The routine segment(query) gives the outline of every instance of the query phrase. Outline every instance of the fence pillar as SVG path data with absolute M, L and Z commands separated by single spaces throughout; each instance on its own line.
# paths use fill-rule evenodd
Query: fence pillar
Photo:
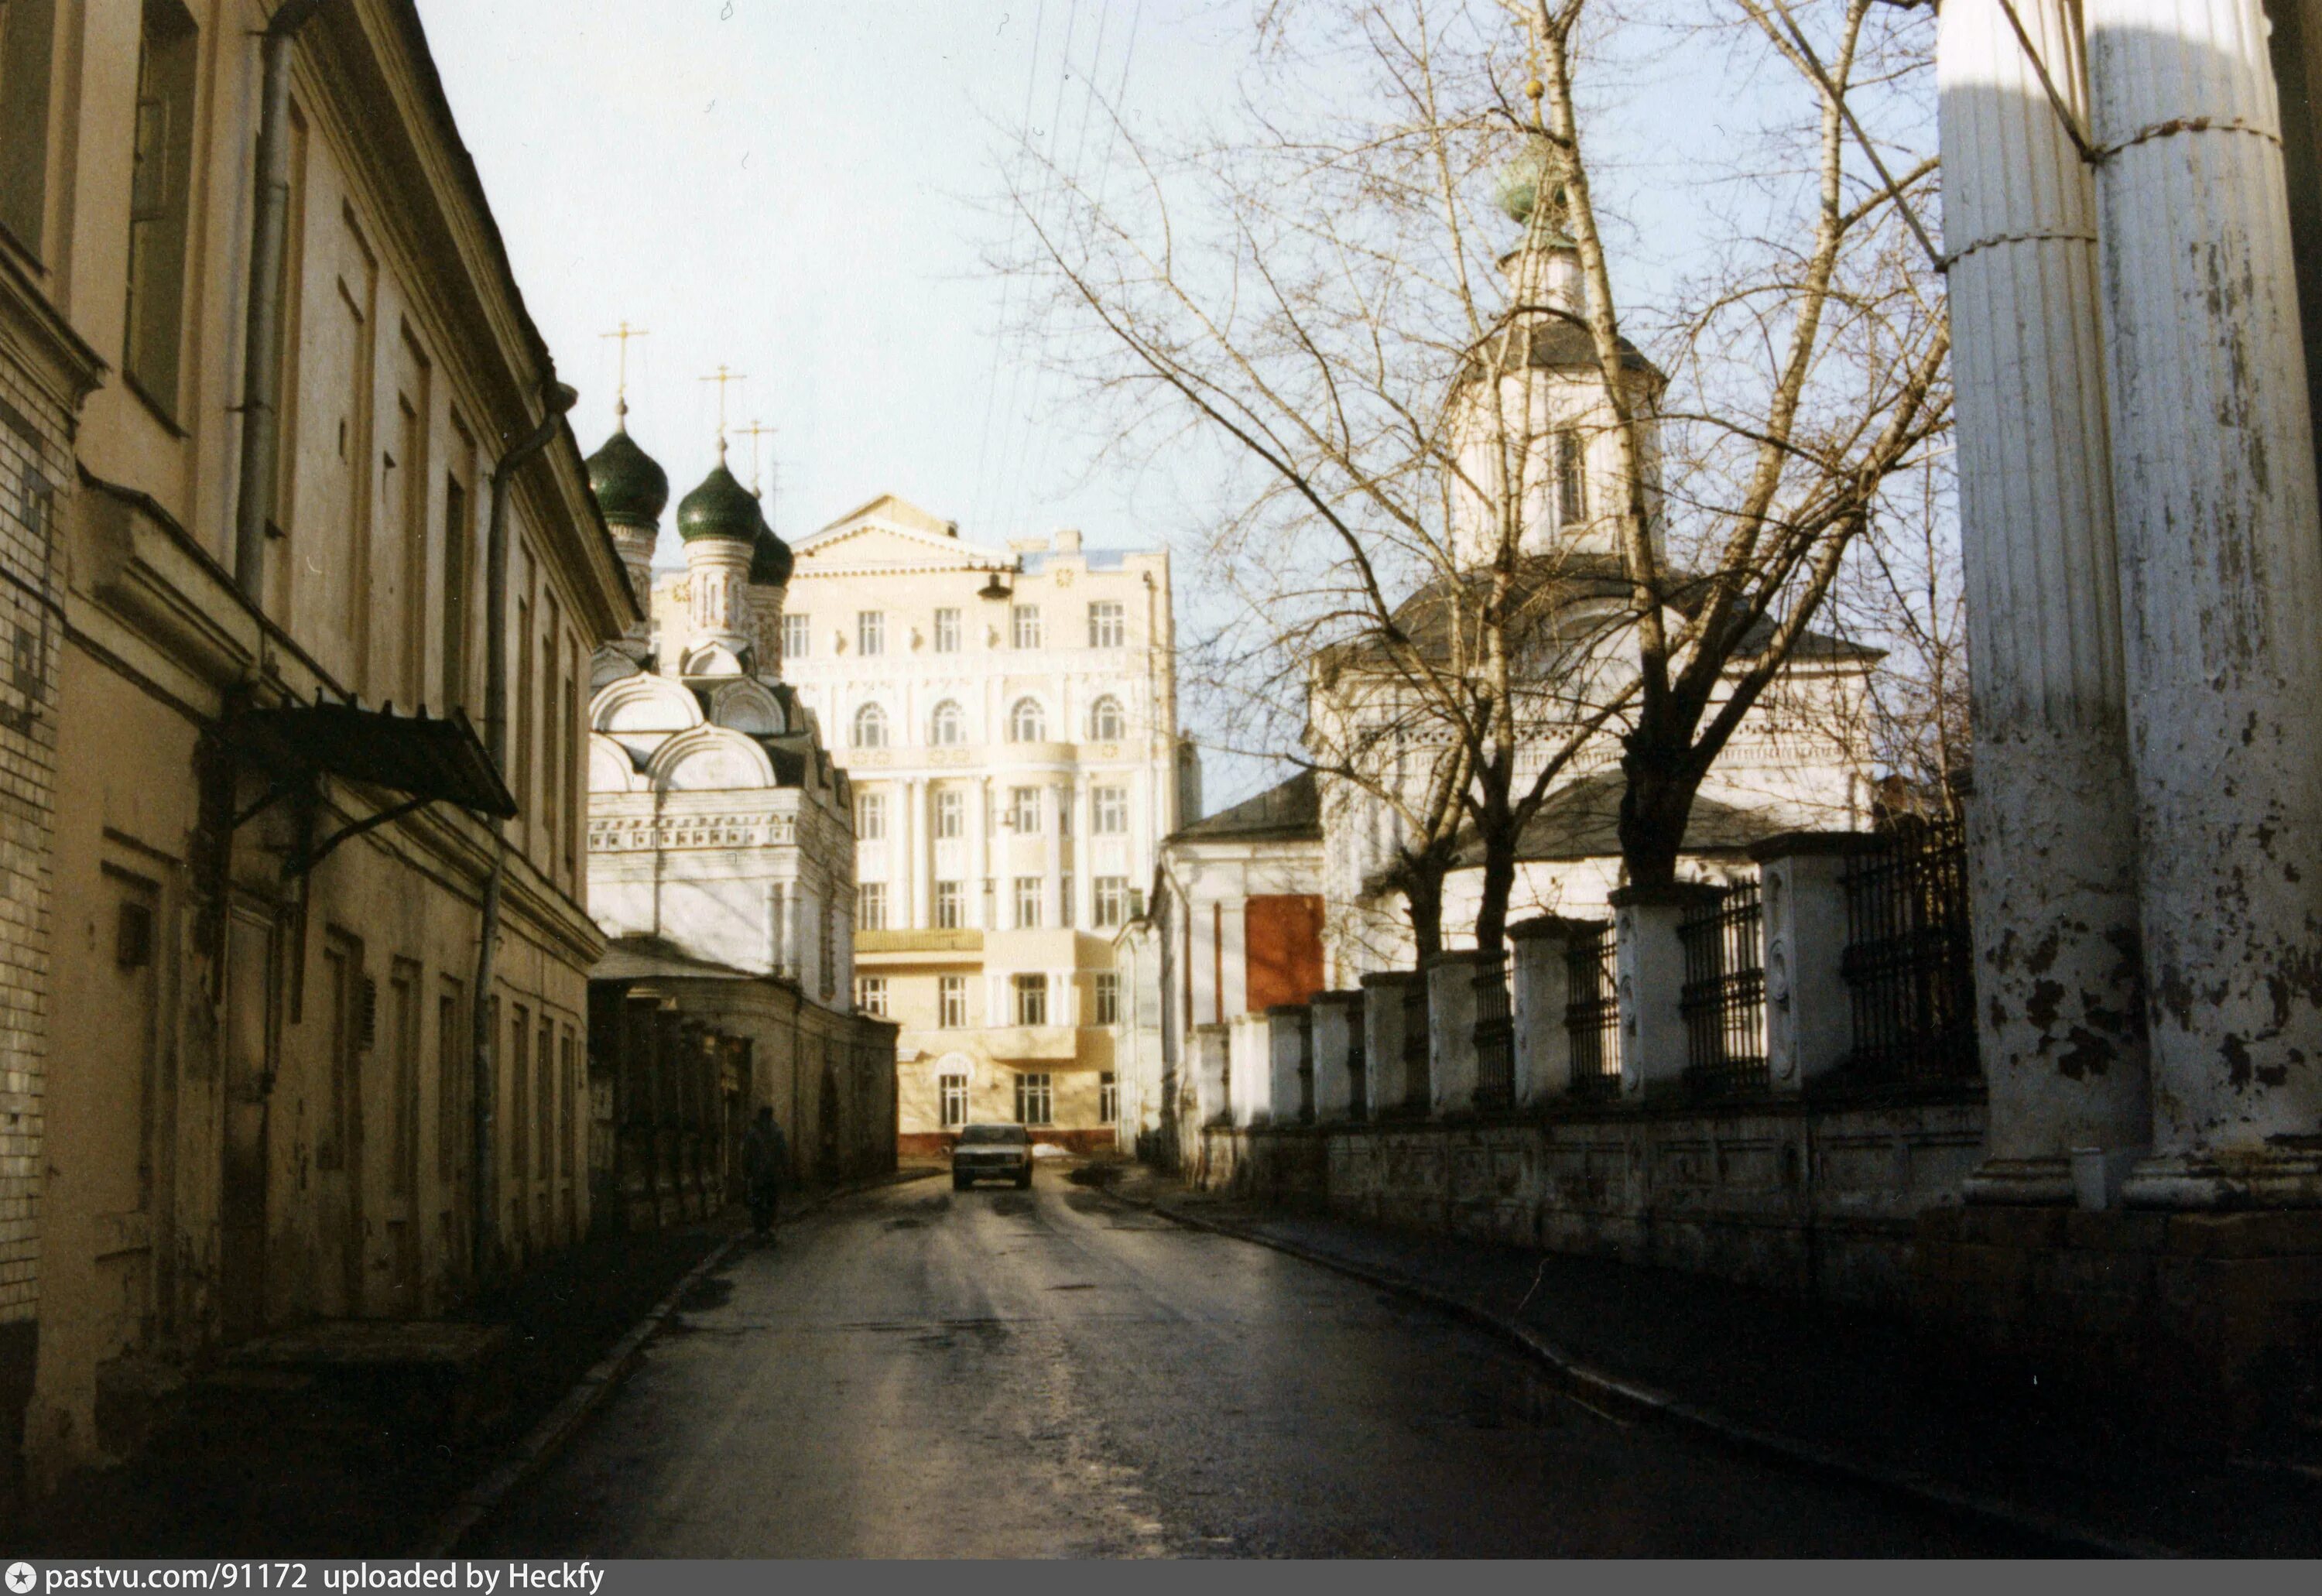
M 1513 1001 L 1514 1033 L 1513 1097 L 1516 1107 L 1529 1107 L 1566 1094 L 1571 1080 L 1572 1054 L 1567 1012 L 1571 990 L 1565 960 L 1576 930 L 1594 926 L 1559 917 L 1542 916 L 1510 926 L 1507 935 L 1513 952 Z
M 1844 875 L 1850 860 L 1878 850 L 1879 839 L 1862 833 L 1791 833 L 1765 840 L 1750 850 L 1760 871 L 1768 1059 L 1769 1083 L 1775 1091 L 1797 1091 L 1809 1081 L 1844 1063 L 1853 1047 L 1851 999 L 1842 968 L 1850 934 Z
M 1271 1028 L 1265 1014 L 1237 1016 L 1227 1022 L 1230 1038 L 1230 1077 L 1234 1124 L 1247 1128 L 1273 1124 L 1275 1106 L 1273 1092 Z
M 1411 1093 L 1405 1046 L 1406 989 L 1420 981 L 1416 972 L 1389 971 L 1364 975 L 1359 979 L 1365 999 L 1362 1010 L 1365 1035 L 1367 1117 L 1374 1121 L 1403 1114 Z
M 1281 1125 L 1311 1123 L 1314 1117 L 1310 1055 L 1311 1017 L 1307 1006 L 1303 1004 L 1271 1005 L 1266 1011 L 1271 1098 L 1275 1123 Z
M 1477 1015 L 1475 987 L 1476 972 L 1486 956 L 1471 950 L 1440 953 L 1423 965 L 1427 1006 L 1429 1080 L 1429 1112 L 1435 1117 L 1473 1110 L 1478 1078 L 1475 1030 Z
M 1687 968 L 1679 926 L 1687 909 L 1716 898 L 1720 889 L 1704 883 L 1675 882 L 1664 886 L 1622 888 L 1609 897 L 1614 913 L 1624 1095 L 1641 1094 L 1659 1083 L 1679 1081 L 1688 1063 L 1688 1035 L 1681 1002 Z
M 1195 1117 L 1197 1125 L 1206 1126 L 1232 1123 L 1230 1093 L 1230 1038 L 1228 1027 L 1220 1022 L 1198 1025 L 1192 1030 L 1195 1054 Z
M 1358 990 L 1321 992 L 1312 1000 L 1311 1039 L 1314 1117 L 1319 1122 L 1338 1122 L 1358 1116 L 1363 1104 L 1361 1072 L 1365 1052 L 1364 995 Z

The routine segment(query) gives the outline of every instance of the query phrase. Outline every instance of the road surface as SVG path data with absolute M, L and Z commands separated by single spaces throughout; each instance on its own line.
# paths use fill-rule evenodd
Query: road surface
M 1662 1426 L 1625 1422 L 1557 1393 L 1529 1363 L 1475 1331 L 1313 1265 L 1120 1207 L 1045 1170 L 1032 1192 L 920 1181 L 858 1195 L 784 1230 L 777 1248 L 745 1247 L 696 1289 L 634 1375 L 559 1457 L 479 1531 L 473 1550 L 513 1555 L 622 1557 L 2004 1555 L 2041 1549 L 1851 1485 L 1769 1464 Z

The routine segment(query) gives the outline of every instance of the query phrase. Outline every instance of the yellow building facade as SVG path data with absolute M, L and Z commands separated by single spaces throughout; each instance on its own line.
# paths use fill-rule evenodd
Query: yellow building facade
M 296 1323 L 428 1317 L 587 1226 L 586 973 L 605 945 L 584 908 L 588 661 L 635 612 L 569 430 L 555 421 L 549 354 L 527 315 L 408 0 L 337 0 L 316 8 L 237 0 L 12 0 L 0 13 L 0 260 L 27 317 L 52 324 L 50 366 L 83 348 L 102 362 L 50 478 L 45 629 L 17 657 L 54 679 L 53 838 L 47 864 L 46 1037 L 36 1050 L 9 1034 L 6 1180 L 34 1170 L 36 1191 L 1 1210 L 37 1230 L 29 1260 L 14 1229 L 0 1229 L 9 1271 L 29 1267 L 32 1363 L 14 1373 L 34 1481 L 121 1448 L 98 1417 L 233 1345 Z M 251 385 L 245 365 L 264 59 L 280 48 L 286 67 L 278 432 L 261 537 L 236 542 Z M 497 643 L 486 634 L 495 467 L 528 433 L 545 445 L 507 470 L 506 600 Z M 502 664 L 505 782 L 478 741 L 493 661 Z M 498 857 L 498 935 L 479 1028 L 479 947 Z M 261 41 L 270 20 L 295 20 L 288 47 Z

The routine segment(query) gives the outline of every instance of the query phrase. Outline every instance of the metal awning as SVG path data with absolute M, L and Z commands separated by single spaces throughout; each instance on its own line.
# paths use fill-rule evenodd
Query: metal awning
M 311 705 L 242 711 L 228 719 L 224 729 L 226 743 L 239 756 L 285 777 L 315 772 L 401 792 L 425 801 L 443 801 L 489 817 L 515 818 L 519 808 L 467 717 L 457 709 L 443 718 L 319 700 Z

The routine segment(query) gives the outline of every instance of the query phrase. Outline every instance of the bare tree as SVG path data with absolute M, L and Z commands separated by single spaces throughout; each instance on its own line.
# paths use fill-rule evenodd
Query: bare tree
M 1228 132 L 1166 148 L 1121 128 L 1122 170 L 1092 178 L 1042 161 L 1013 193 L 1044 273 L 1096 335 L 1065 357 L 1133 438 L 1220 444 L 1223 513 L 1203 554 L 1217 613 L 1189 652 L 1198 689 L 1235 696 L 1238 741 L 1301 750 L 1297 761 L 1374 809 L 1382 838 L 1374 880 L 1404 893 L 1422 953 L 1441 944 L 1442 880 L 1468 837 L 1483 862 L 1477 946 L 1500 947 L 1524 829 L 1565 776 L 1619 743 L 1625 779 L 1621 838 L 1633 880 L 1668 880 L 1701 777 L 1793 653 L 1880 483 L 1943 424 L 1941 306 L 1898 250 L 1900 200 L 1929 179 L 1932 160 L 1865 194 L 1843 143 L 1869 0 L 1847 0 L 1828 76 L 1751 0 L 1691 0 L 1705 18 L 1757 25 L 1800 70 L 1819 130 L 1802 219 L 1769 202 L 1760 232 L 1659 322 L 1664 370 L 1623 335 L 1579 105 L 1585 0 L 1292 0 L 1259 9 L 1267 80 L 1278 88 L 1322 62 L 1336 91 L 1245 104 Z M 1767 381 L 1751 384 L 1751 336 L 1766 351 Z M 1664 467 L 1661 429 L 1681 442 Z

